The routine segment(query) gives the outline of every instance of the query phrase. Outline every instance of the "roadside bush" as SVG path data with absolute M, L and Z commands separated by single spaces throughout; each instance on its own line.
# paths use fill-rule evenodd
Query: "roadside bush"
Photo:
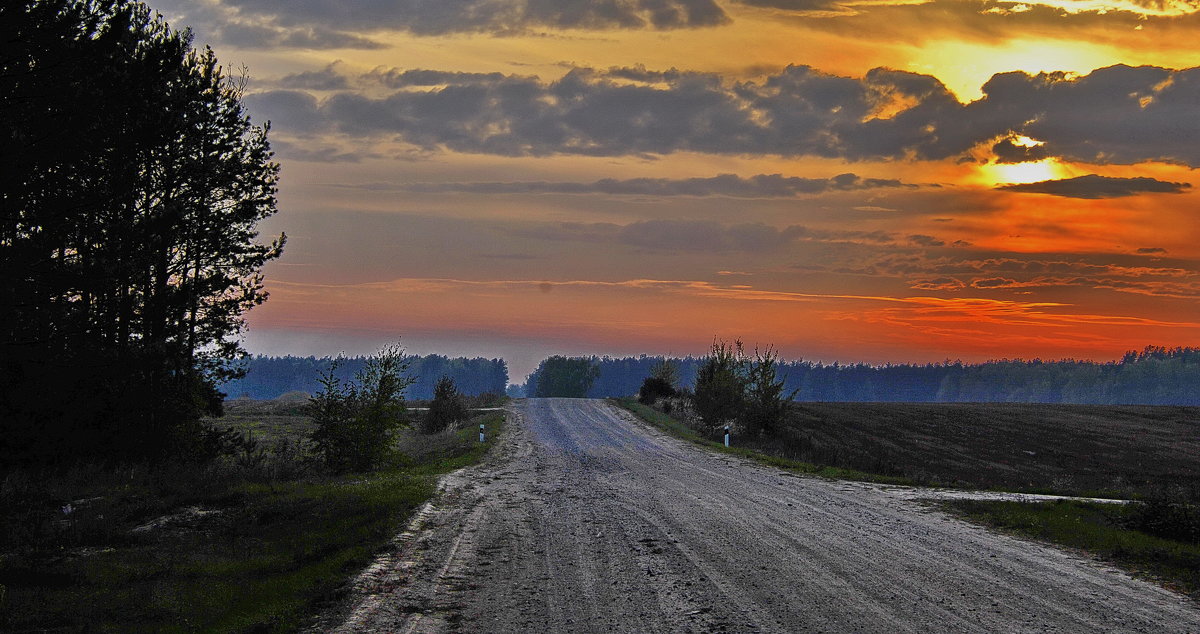
M 397 430 L 409 425 L 403 392 L 415 379 L 403 376 L 409 365 L 400 346 L 394 345 L 383 349 L 378 355 L 370 358 L 352 382 L 343 382 L 335 376 L 336 362 L 321 378 L 322 390 L 310 399 L 309 412 L 316 427 L 311 436 L 315 452 L 326 468 L 335 473 L 370 470 L 379 467 L 392 453 Z
M 702 362 L 698 370 L 693 399 L 696 411 L 706 428 L 706 432 L 713 432 L 728 421 L 737 420 L 743 411 L 745 398 L 747 360 L 744 355 L 742 342 L 738 340 L 731 344 L 722 340 L 713 342 L 710 353 Z
M 1178 489 L 1156 493 L 1146 500 L 1134 504 L 1128 517 L 1126 527 L 1162 538 L 1193 543 L 1200 543 L 1200 505 L 1196 504 L 1194 497 L 1183 490 Z
M 638 401 L 647 405 L 653 405 L 658 399 L 675 396 L 676 392 L 674 386 L 661 378 L 650 376 L 644 380 L 638 394 Z
M 784 380 L 778 376 L 778 354 L 770 345 L 763 350 L 756 349 L 754 362 L 750 363 L 746 378 L 744 399 L 745 407 L 740 419 L 748 435 L 772 434 L 777 432 L 787 413 L 790 403 L 796 392 L 784 395 Z
M 676 385 L 678 380 L 675 365 L 670 359 L 664 359 L 650 370 L 650 374 L 644 381 L 639 390 L 638 399 L 642 404 L 653 405 L 658 399 L 673 397 L 677 394 Z
M 443 375 L 436 384 L 434 390 L 434 396 L 425 415 L 421 420 L 420 433 L 429 434 L 440 432 L 453 424 L 466 419 L 467 413 L 453 379 Z

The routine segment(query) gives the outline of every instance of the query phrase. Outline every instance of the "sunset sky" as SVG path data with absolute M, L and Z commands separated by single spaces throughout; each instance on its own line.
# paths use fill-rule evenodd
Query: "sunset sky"
M 266 269 L 271 300 L 248 315 L 251 352 L 307 354 L 367 353 L 400 336 L 410 352 L 507 358 L 516 383 L 546 354 L 699 354 L 715 336 L 776 345 L 785 358 L 870 363 L 1025 357 L 1111 359 L 1143 345 L 1200 345 L 1200 177 L 1200 0 L 1046 0 L 1042 2 L 838 0 L 162 0 L 152 4 L 176 27 L 188 26 L 229 65 L 249 72 L 245 101 L 254 120 L 272 122 L 272 143 L 283 166 L 279 214 L 262 229 L 290 236 L 285 255 Z

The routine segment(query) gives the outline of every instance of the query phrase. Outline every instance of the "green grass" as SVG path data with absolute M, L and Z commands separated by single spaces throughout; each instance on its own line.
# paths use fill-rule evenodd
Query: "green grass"
M 891 484 L 915 484 L 912 480 L 899 476 L 872 473 L 841 467 L 815 464 L 769 454 L 750 448 L 734 446 L 725 447 L 723 442 L 717 442 L 706 439 L 678 420 L 658 410 L 645 405 L 632 398 L 622 398 L 609 400 L 637 416 L 644 421 L 677 437 L 721 453 L 736 455 L 751 459 L 760 463 L 794 472 L 814 475 L 827 478 Z
M 435 493 L 437 476 L 478 461 L 493 443 L 503 424 L 503 412 L 490 412 L 464 428 L 425 439 L 436 447 L 387 470 L 336 477 L 310 475 L 294 479 L 246 479 L 210 472 L 207 478 L 218 482 L 203 486 L 205 475 L 180 472 L 179 486 L 152 482 L 150 476 L 113 477 L 84 491 L 71 482 L 52 489 L 50 520 L 18 542 L 0 544 L 0 631 L 40 630 L 137 632 L 234 631 L 293 631 L 318 609 L 337 599 L 337 590 L 404 526 L 412 512 Z M 213 512 L 181 525 L 137 533 L 129 532 L 136 525 L 191 504 Z M 68 516 L 57 510 L 63 499 L 100 493 L 99 498 L 80 505 Z M 477 443 L 478 422 L 486 422 L 490 431 L 488 443 Z M 20 517 L 0 518 L 11 526 L 36 516 L 31 511 Z M 17 497 L 20 487 L 6 481 L 6 493 Z M 418 447 L 423 440 L 409 437 L 401 446 Z
M 962 500 L 945 502 L 940 505 L 948 511 L 980 524 L 1083 551 L 1115 564 L 1137 576 L 1145 577 L 1200 599 L 1200 543 L 1163 538 L 1129 527 L 1137 524 L 1139 511 L 1138 505 L 1118 505 L 1063 501 L 1028 503 L 1023 502 Z

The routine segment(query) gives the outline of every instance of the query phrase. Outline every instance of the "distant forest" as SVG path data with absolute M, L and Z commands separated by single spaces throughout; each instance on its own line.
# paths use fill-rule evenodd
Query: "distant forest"
M 330 357 L 254 356 L 241 361 L 247 373 L 241 378 L 225 382 L 217 387 L 230 398 L 247 397 L 258 399 L 272 399 L 289 392 L 298 391 L 312 394 L 320 391 L 319 377 L 334 363 Z M 507 363 L 502 359 L 468 358 L 450 358 L 440 355 L 408 356 L 410 365 L 406 375 L 416 380 L 404 393 L 407 398 L 420 400 L 431 399 L 437 382 L 443 375 L 453 379 L 460 394 L 471 396 L 487 393 L 504 394 L 508 383 Z M 344 357 L 334 375 L 348 381 L 363 368 L 367 357 Z
M 796 391 L 795 400 L 819 402 L 1003 402 L 1109 404 L 1200 405 L 1200 348 L 1176 348 L 1148 347 L 1139 352 L 1129 351 L 1119 361 L 1105 362 L 1066 360 L 1001 360 L 975 364 L 956 362 L 886 365 L 819 363 L 801 361 L 780 363 L 780 375 L 786 377 L 787 392 Z M 629 396 L 637 393 L 642 382 L 664 357 L 639 356 L 622 358 L 592 357 L 600 372 L 588 393 L 590 397 Z M 680 386 L 688 388 L 694 385 L 701 357 L 675 359 Z M 535 371 L 524 386 L 528 394 L 539 378 Z

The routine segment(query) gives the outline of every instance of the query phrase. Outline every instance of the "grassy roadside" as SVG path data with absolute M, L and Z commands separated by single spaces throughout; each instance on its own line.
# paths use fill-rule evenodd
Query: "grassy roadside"
M 614 404 L 634 414 L 644 421 L 676 437 L 710 449 L 717 452 L 741 456 L 763 464 L 799 473 L 809 474 L 827 478 L 889 484 L 912 485 L 916 484 L 913 480 L 898 476 L 871 473 L 852 469 L 809 463 L 772 455 L 744 447 L 725 447 L 723 443 L 709 440 L 701 436 L 681 422 L 660 411 L 645 405 L 632 398 L 608 399 Z
M 1082 551 L 1114 564 L 1137 577 L 1147 578 L 1200 600 L 1200 545 L 1192 540 L 1163 538 L 1129 526 L 1139 524 L 1144 508 L 1137 505 L 1120 505 L 1065 501 L 1030 503 L 1002 501 L 957 500 L 940 503 L 942 508 L 969 521 L 1011 533 Z
M 336 477 L 311 475 L 289 478 L 223 478 L 220 472 L 191 473 L 181 469 L 172 481 L 156 481 L 134 474 L 96 482 L 84 492 L 78 484 L 63 487 L 71 496 L 57 499 L 51 514 L 8 510 L 0 520 L 6 535 L 0 546 L 0 631 L 119 631 L 123 632 L 260 631 L 293 631 L 312 613 L 337 598 L 337 590 L 401 529 L 413 512 L 435 493 L 437 476 L 477 462 L 494 443 L 504 422 L 504 412 L 489 412 L 465 427 L 421 443 L 427 450 L 409 453 L 410 459 L 387 470 Z M 42 522 L 40 529 L 23 537 L 10 530 L 34 520 Z M 20 497 L 21 482 L 3 482 L 9 499 Z M 481 421 L 489 426 L 489 442 L 477 443 L 477 426 Z M 74 499 L 70 513 L 58 509 L 62 499 Z

